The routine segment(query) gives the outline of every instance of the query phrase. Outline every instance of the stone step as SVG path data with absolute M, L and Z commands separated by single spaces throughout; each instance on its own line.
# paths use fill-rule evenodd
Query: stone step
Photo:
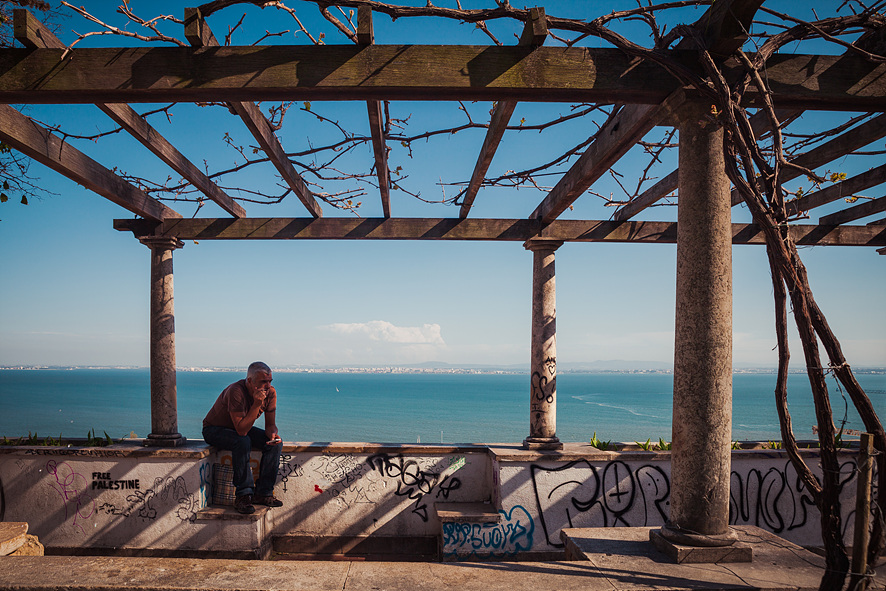
M 255 506 L 255 512 L 251 514 L 242 514 L 235 510 L 233 506 L 217 505 L 211 505 L 197 512 L 197 521 L 211 521 L 220 520 L 243 521 L 259 521 L 267 514 L 270 508 L 265 506 Z
M 25 522 L 0 522 L 0 556 L 6 556 L 15 551 L 27 541 L 28 524 Z
M 501 514 L 491 503 L 481 502 L 474 502 L 470 503 L 435 503 L 435 508 L 440 521 L 444 523 L 489 523 L 501 521 Z

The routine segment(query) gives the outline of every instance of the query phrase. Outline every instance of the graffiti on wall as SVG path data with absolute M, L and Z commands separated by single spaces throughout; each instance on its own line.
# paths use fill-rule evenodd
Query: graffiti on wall
M 755 525 L 777 534 L 805 526 L 810 520 L 810 511 L 817 511 L 813 499 L 790 461 L 786 461 L 783 467 L 770 467 L 765 473 L 755 468 L 741 475 L 733 469 L 730 481 L 730 509 L 729 520 L 730 524 L 746 524 Z M 856 471 L 855 461 L 847 461 L 840 465 L 840 491 L 855 477 Z M 844 519 L 844 528 L 849 526 L 849 521 Z
M 152 486 L 146 490 L 136 490 L 128 494 L 125 499 L 125 503 L 119 505 L 111 502 L 104 502 L 98 507 L 99 511 L 112 515 L 128 517 L 133 516 L 146 520 L 155 520 L 160 514 L 157 508 L 159 504 L 172 505 L 173 512 L 181 521 L 194 522 L 201 507 L 200 494 L 189 493 L 185 479 L 180 476 L 175 478 L 169 477 L 156 477 Z
M 278 470 L 278 480 L 282 483 L 284 493 L 288 491 L 288 484 L 289 478 L 293 476 L 298 477 L 303 476 L 303 470 L 299 464 L 291 462 L 292 458 L 289 454 L 281 454 L 280 463 Z
M 87 479 L 76 471 L 66 462 L 59 463 L 54 460 L 49 460 L 45 466 L 47 473 L 52 477 L 49 481 L 50 486 L 60 494 L 65 511 L 65 522 L 70 518 L 72 525 L 85 532 L 81 524 L 83 520 L 90 518 L 96 511 L 95 502 L 89 492 Z
M 530 474 L 541 527 L 548 545 L 559 548 L 564 546 L 557 538 L 559 530 L 565 527 L 600 527 L 619 526 L 634 527 L 662 525 L 667 519 L 669 507 L 670 482 L 668 474 L 661 467 L 651 464 L 630 466 L 621 460 L 595 465 L 585 459 L 550 467 L 530 465 Z M 736 525 L 754 525 L 776 533 L 801 528 L 811 521 L 810 512 L 814 507 L 811 497 L 790 462 L 786 461 L 783 465 L 770 467 L 765 473 L 755 468 L 731 471 L 729 524 Z M 848 461 L 841 466 L 842 479 L 841 488 L 854 478 L 854 462 Z
M 442 475 L 446 466 L 438 465 L 422 467 L 417 459 L 406 459 L 400 454 L 393 456 L 382 453 L 371 456 L 367 460 L 367 464 L 377 471 L 384 477 L 396 481 L 395 495 L 406 497 L 414 501 L 412 512 L 420 517 L 424 522 L 428 522 L 428 512 L 426 498 L 436 487 L 435 499 L 448 499 L 451 492 L 461 487 L 461 479 L 450 474 Z
M 502 517 L 500 522 L 486 523 L 458 523 L 446 522 L 442 524 L 443 534 L 443 555 L 464 559 L 476 556 L 490 557 L 494 558 L 514 555 L 531 549 L 534 539 L 534 523 L 531 515 L 522 505 L 515 505 L 509 512 L 499 511 Z
M 199 508 L 203 509 L 207 507 L 209 503 L 210 492 L 212 489 L 212 470 L 209 462 L 201 462 L 199 469 L 200 481 L 198 500 Z
M 452 474 L 468 465 L 464 456 L 452 456 L 435 459 L 429 458 L 406 458 L 401 455 L 394 456 L 381 452 L 365 459 L 352 454 L 332 454 L 314 457 L 308 468 L 321 480 L 311 483 L 314 493 L 330 495 L 343 508 L 351 508 L 361 503 L 376 504 L 387 496 L 388 486 L 393 485 L 393 495 L 414 501 L 411 511 L 426 523 L 429 518 L 427 499 L 448 499 L 451 492 L 461 487 L 461 480 Z
M 321 478 L 323 486 L 314 483 L 314 491 L 320 494 L 328 494 L 343 508 L 349 508 L 358 503 L 372 503 L 383 485 L 370 471 L 369 467 L 357 457 L 349 454 L 333 454 L 316 457 L 317 463 L 313 468 L 313 472 Z
M 666 516 L 670 485 L 668 477 L 662 469 L 654 465 L 648 464 L 632 470 L 626 463 L 619 461 L 610 462 L 601 467 L 584 460 L 578 460 L 550 468 L 534 465 L 530 466 L 531 479 L 543 531 L 548 544 L 557 547 L 563 547 L 556 534 L 562 527 L 625 526 L 641 526 L 657 520 L 662 524 Z

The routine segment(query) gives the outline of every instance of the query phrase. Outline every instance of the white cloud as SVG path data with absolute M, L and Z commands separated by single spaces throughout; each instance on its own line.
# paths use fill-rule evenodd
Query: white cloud
M 376 320 L 363 323 L 337 323 L 320 327 L 338 334 L 357 337 L 364 337 L 372 341 L 401 344 L 418 345 L 432 345 L 439 346 L 445 344 L 441 334 L 441 328 L 439 324 L 426 324 L 414 327 L 399 327 L 387 321 Z

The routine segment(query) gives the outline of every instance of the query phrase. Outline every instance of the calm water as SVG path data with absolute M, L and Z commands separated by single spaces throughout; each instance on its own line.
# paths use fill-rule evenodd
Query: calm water
M 528 434 L 529 375 L 334 374 L 275 373 L 274 379 L 278 392 L 278 427 L 286 441 L 342 441 L 456 443 L 481 442 L 521 442 Z M 16 437 L 33 431 L 42 436 L 85 437 L 90 428 L 117 438 L 134 432 L 142 438 L 150 432 L 149 370 L 4 370 L 0 372 L 0 436 Z M 587 441 L 595 431 L 602 440 L 623 441 L 670 440 L 672 377 L 664 374 L 562 374 L 558 376 L 558 437 L 564 441 Z M 773 398 L 775 375 L 738 373 L 734 377 L 733 440 L 780 440 Z M 222 388 L 242 376 L 232 372 L 187 372 L 178 374 L 179 431 L 188 438 L 200 438 L 202 419 Z M 794 374 L 789 379 L 789 403 L 798 439 L 811 439 L 814 416 L 808 382 L 803 374 Z M 858 375 L 882 420 L 886 418 L 886 375 Z M 844 415 L 846 404 L 831 378 L 832 403 L 837 421 Z M 845 427 L 863 429 L 857 415 L 850 409 Z

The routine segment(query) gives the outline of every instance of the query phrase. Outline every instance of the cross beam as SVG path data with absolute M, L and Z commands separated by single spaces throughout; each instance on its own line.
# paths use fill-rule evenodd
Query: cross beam
M 533 239 L 575 242 L 634 242 L 672 244 L 676 242 L 677 226 L 676 222 L 647 222 L 635 221 L 621 222 L 586 220 L 556 220 L 545 227 L 537 220 L 521 219 L 392 218 L 191 218 L 169 221 L 159 224 L 144 220 L 120 219 L 114 221 L 114 228 L 120 231 L 131 231 L 138 237 L 173 237 L 183 240 L 457 240 L 466 241 L 525 241 Z M 790 229 L 793 240 L 803 245 L 886 246 L 886 226 L 842 226 L 792 225 Z M 764 244 L 763 234 L 754 224 L 732 224 L 734 244 Z
M 308 100 L 504 100 L 551 102 L 578 101 L 659 104 L 680 85 L 666 70 L 649 60 L 636 60 L 617 49 L 597 48 L 390 45 L 348 46 L 272 46 L 184 48 L 180 47 L 76 48 L 63 57 L 64 49 L 0 49 L 0 103 L 186 102 L 217 101 Z M 833 56 L 776 54 L 767 62 L 766 71 L 776 107 L 876 112 L 886 97 L 886 63 L 873 63 L 855 55 Z M 690 69 L 698 69 L 695 51 L 671 50 L 668 55 Z M 740 74 L 739 65 L 728 62 L 724 65 L 727 80 Z M 759 98 L 748 93 L 750 105 Z

